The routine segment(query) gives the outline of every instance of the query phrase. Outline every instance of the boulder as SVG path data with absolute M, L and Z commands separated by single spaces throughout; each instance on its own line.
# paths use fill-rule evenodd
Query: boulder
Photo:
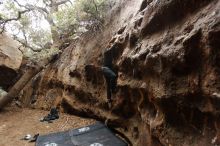
M 1 34 L 0 37 L 0 86 L 1 86 L 5 89 L 7 89 L 13 82 L 13 81 L 17 75 L 17 72 L 21 65 L 23 56 L 22 52 L 19 49 L 20 46 L 21 48 L 21 44 L 18 42 L 14 40 L 9 36 L 5 34 Z

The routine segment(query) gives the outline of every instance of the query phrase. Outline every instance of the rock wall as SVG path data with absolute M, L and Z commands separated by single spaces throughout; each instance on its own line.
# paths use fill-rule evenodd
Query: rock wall
M 86 34 L 66 48 L 58 60 L 44 70 L 33 82 L 35 92 L 28 95 L 37 97 L 37 101 L 33 107 L 48 109 L 52 106 L 58 106 L 65 112 L 73 114 L 95 118 L 103 121 L 108 117 L 110 126 L 116 126 L 130 141 L 134 146 L 158 146 L 162 145 L 167 146 L 210 146 L 216 144 L 220 144 L 220 122 L 219 118 L 220 92 L 220 66 L 219 62 L 220 56 L 220 1 L 216 0 L 187 0 L 183 1 L 179 0 L 123 0 L 118 2 L 113 8 L 104 30 L 99 32 Z M 118 71 L 118 91 L 114 100 L 113 109 L 109 111 L 106 101 L 106 87 L 104 78 L 99 68 L 103 62 L 103 53 L 109 43 L 114 45 L 109 50 L 112 54 L 114 64 Z
M 21 44 L 14 40 L 10 37 L 5 34 L 0 34 L 0 87 L 2 87 L 6 90 L 13 84 L 13 80 L 15 79 L 17 75 L 17 71 L 18 71 L 21 65 L 23 56 L 22 52 L 17 48 L 21 47 Z

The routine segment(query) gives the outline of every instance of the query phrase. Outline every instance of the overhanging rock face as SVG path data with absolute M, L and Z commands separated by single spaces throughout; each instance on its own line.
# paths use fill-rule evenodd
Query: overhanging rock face
M 22 61 L 23 54 L 21 52 L 18 48 L 22 45 L 5 34 L 1 34 L 0 37 L 0 86 L 1 86 L 6 89 L 10 86 L 13 80 L 16 76 L 17 75 L 16 71 L 20 68 Z
M 162 145 L 167 146 L 212 146 L 215 144 L 220 144 L 220 120 L 219 116 L 220 110 L 220 23 L 220 0 L 121 0 L 117 8 L 112 11 L 110 21 L 103 31 L 84 35 L 76 43 L 65 49 L 59 60 L 56 61 L 43 71 L 36 95 L 39 97 L 35 107 L 48 109 L 55 104 L 60 106 L 61 110 L 69 113 L 76 114 L 98 118 L 104 120 L 109 117 L 109 123 L 116 125 L 122 128 L 120 130 L 128 137 L 135 146 L 158 146 Z M 104 78 L 98 67 L 102 66 L 103 58 L 103 53 L 110 42 L 115 46 L 107 50 L 112 53 L 114 67 L 118 68 L 118 90 L 112 110 L 110 114 L 106 101 L 106 87 Z

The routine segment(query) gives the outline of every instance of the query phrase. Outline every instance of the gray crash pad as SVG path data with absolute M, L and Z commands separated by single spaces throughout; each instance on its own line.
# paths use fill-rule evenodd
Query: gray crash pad
M 74 129 L 67 131 L 49 134 L 47 135 L 43 135 L 38 137 L 36 142 L 36 146 L 127 146 L 127 144 L 122 140 L 118 137 L 109 129 L 103 124 L 99 122 L 98 122 L 95 124 L 84 127 L 78 128 L 79 129 Z

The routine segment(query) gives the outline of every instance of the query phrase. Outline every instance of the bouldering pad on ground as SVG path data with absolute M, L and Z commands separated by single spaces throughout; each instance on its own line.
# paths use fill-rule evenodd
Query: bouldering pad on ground
M 46 135 L 39 136 L 36 142 L 36 146 L 127 146 L 127 144 L 122 140 L 118 137 L 109 129 L 103 124 L 99 122 L 95 123 L 95 124 L 80 128 L 62 132 L 54 133 Z

